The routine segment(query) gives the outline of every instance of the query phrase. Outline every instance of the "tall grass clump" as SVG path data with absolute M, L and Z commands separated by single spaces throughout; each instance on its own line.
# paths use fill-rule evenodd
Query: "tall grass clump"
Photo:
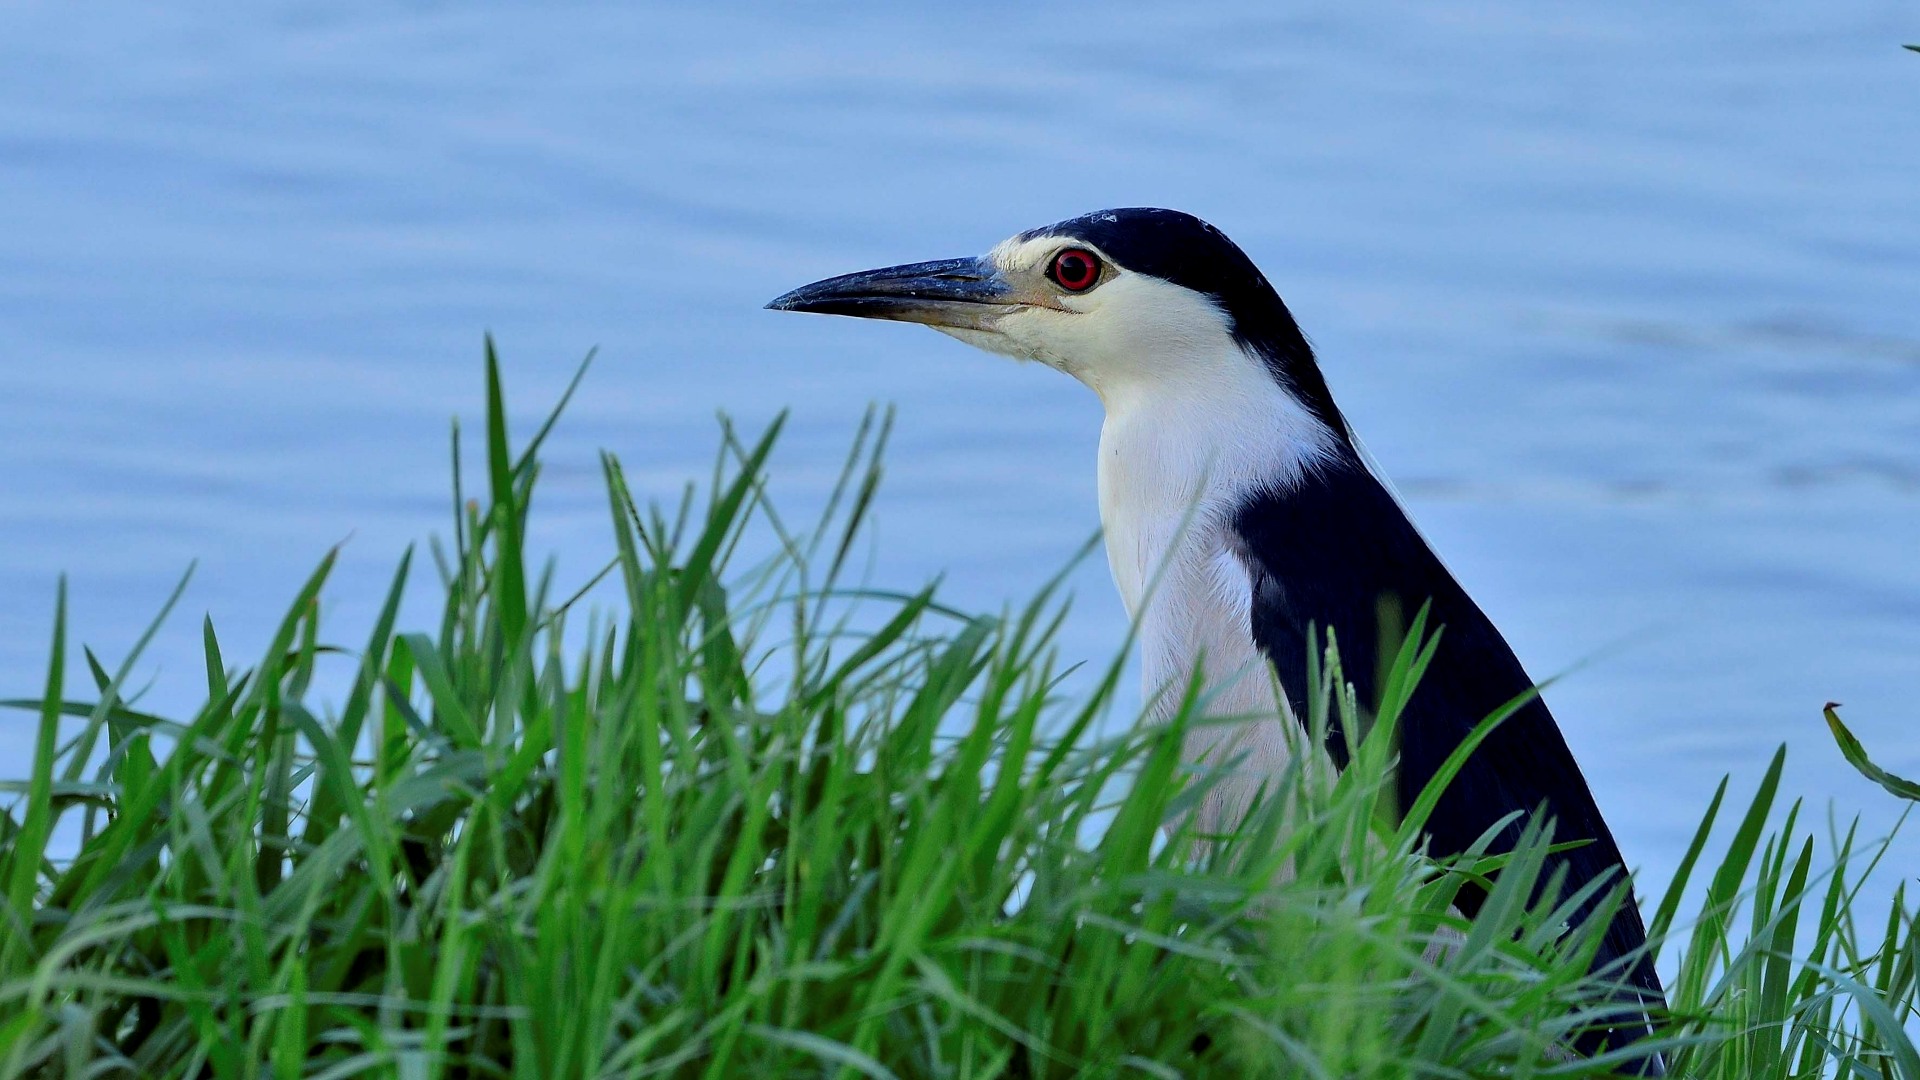
M 82 649 L 82 687 L 68 686 L 69 635 L 61 602 L 44 693 L 11 705 L 38 727 L 33 761 L 7 764 L 0 856 L 0 1077 L 1152 1077 L 1569 1077 L 1606 1075 L 1658 1050 L 1674 1074 L 1705 1077 L 1920 1077 L 1913 1044 L 1914 914 L 1902 891 L 1877 915 L 1857 899 L 1871 867 L 1850 836 L 1821 856 L 1793 808 L 1772 828 L 1779 756 L 1722 838 L 1724 783 L 1651 923 L 1665 946 L 1673 1009 L 1651 1041 L 1598 1059 L 1565 1052 L 1576 1030 L 1622 1017 L 1618 985 L 1587 969 L 1619 888 L 1581 925 L 1567 925 L 1585 901 L 1542 875 L 1552 830 L 1536 823 L 1510 856 L 1427 860 L 1417 842 L 1428 801 L 1390 810 L 1392 710 L 1362 718 L 1330 652 L 1322 657 L 1312 725 L 1367 733 L 1344 773 L 1290 772 L 1235 837 L 1192 837 L 1185 813 L 1213 778 L 1183 768 L 1179 743 L 1206 704 L 1192 691 L 1169 726 L 1104 725 L 1120 674 L 1116 662 L 1070 698 L 1051 641 L 1063 609 L 1052 593 L 993 618 L 841 583 L 878 480 L 885 424 L 864 426 L 818 525 L 793 531 L 769 505 L 764 471 L 779 425 L 749 443 L 728 434 L 709 491 L 666 508 L 638 505 L 612 456 L 603 460 L 616 562 L 596 617 L 524 553 L 543 429 L 515 454 L 490 353 L 483 498 L 467 503 L 456 456 L 455 528 L 437 562 L 441 617 L 422 631 L 399 627 L 406 558 L 363 645 L 348 651 L 322 637 L 319 603 L 336 556 L 325 556 L 252 666 L 234 665 L 207 623 L 204 706 L 175 719 L 141 711 L 117 673 Z M 1416 625 L 1383 699 L 1403 700 L 1432 653 Z M 1489 892 L 1471 925 L 1450 912 L 1465 881 Z M 1704 902 L 1682 922 L 1680 896 L 1704 876 Z M 348 687 L 333 704 L 315 702 L 316 675 Z

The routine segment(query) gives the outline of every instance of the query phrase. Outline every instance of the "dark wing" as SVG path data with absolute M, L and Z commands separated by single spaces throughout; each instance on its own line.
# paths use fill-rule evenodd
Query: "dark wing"
M 1300 485 L 1281 493 L 1256 496 L 1239 509 L 1232 523 L 1254 585 L 1251 633 L 1274 665 L 1297 716 L 1305 716 L 1309 627 L 1335 633 L 1344 671 L 1363 705 L 1375 703 L 1382 648 L 1381 601 L 1397 605 L 1407 619 L 1430 601 L 1429 627 L 1444 627 L 1435 657 L 1401 715 L 1399 791 L 1402 807 L 1410 804 L 1455 748 L 1486 717 L 1534 686 L 1507 643 L 1433 553 L 1380 482 L 1356 461 L 1312 470 Z M 1551 857 L 1567 867 L 1569 892 L 1607 872 L 1626 873 L 1618 848 L 1548 708 L 1537 696 L 1493 731 L 1444 794 L 1428 824 L 1435 855 L 1461 853 L 1505 814 L 1542 807 L 1557 821 L 1555 841 L 1592 840 L 1589 844 Z M 1644 946 L 1645 933 L 1637 905 L 1629 898 L 1610 925 L 1595 967 L 1604 967 Z M 1642 955 L 1629 974 L 1650 1001 L 1665 1001 L 1651 959 Z M 1492 850 L 1509 851 L 1522 831 L 1517 822 L 1504 829 Z M 1336 731 L 1328 740 L 1333 760 L 1344 767 L 1346 747 Z M 1469 917 L 1483 898 L 1462 896 Z

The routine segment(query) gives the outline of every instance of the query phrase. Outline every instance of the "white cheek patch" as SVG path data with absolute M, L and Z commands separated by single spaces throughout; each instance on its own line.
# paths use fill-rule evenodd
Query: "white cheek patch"
M 1072 328 L 1065 323 L 1080 316 L 1048 309 L 1031 307 L 1017 309 L 1002 317 L 996 325 L 998 340 L 996 351 L 1028 360 L 1036 361 L 1077 376 L 1071 346 Z
M 1206 378 L 1223 362 L 1237 367 L 1258 365 L 1232 342 L 1230 322 L 1211 298 L 1151 276 L 1115 269 L 1109 278 L 1085 294 L 1061 296 L 1064 311 L 1033 307 L 1008 314 L 997 327 L 1016 354 L 1038 359 L 1075 376 L 1107 401 L 1170 379 Z
M 986 330 L 936 325 L 931 328 L 984 351 L 1025 361 L 1036 360 L 1035 356 L 1021 352 L 1017 344 L 1005 334 L 996 330 Z

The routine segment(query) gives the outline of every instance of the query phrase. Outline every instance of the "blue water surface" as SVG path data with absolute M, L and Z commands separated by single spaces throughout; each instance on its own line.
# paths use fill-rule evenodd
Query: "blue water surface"
M 1102 206 L 1148 204 L 1186 208 L 1223 226 L 1267 270 L 1315 341 L 1336 394 L 1436 545 L 1538 675 L 1570 672 L 1548 695 L 1631 860 L 1663 884 L 1723 772 L 1749 788 L 1778 743 L 1791 744 L 1787 793 L 1884 833 L 1898 807 L 1839 760 L 1818 718 L 1831 698 L 1889 768 L 1920 774 L 1920 63 L 1920 13 L 1902 3 L 1688 5 L 1384 4 L 545 5 L 457 4 L 73 5 L 27 0 L 0 10 L 0 696 L 33 694 L 43 678 L 57 578 L 69 575 L 73 634 L 108 659 L 123 654 L 192 559 L 200 563 L 184 602 L 134 675 L 156 710 L 190 708 L 200 686 L 199 619 L 210 612 L 236 662 L 261 650 L 284 603 L 330 545 L 346 541 L 326 624 L 345 643 L 363 636 L 398 554 L 446 522 L 448 420 L 481 416 L 480 335 L 500 342 L 520 433 L 528 430 L 593 345 L 601 358 L 551 447 L 535 542 L 576 583 L 609 556 L 596 450 L 619 453 L 645 495 L 668 497 L 708 468 L 720 409 L 752 428 L 792 408 L 773 483 L 797 518 L 820 504 L 856 420 L 870 401 L 899 406 L 871 581 L 906 588 L 943 574 L 951 601 L 988 610 L 1026 597 L 1093 532 L 1097 401 L 1067 378 L 976 353 L 921 329 L 762 312 L 769 296 L 831 272 L 980 251 L 1010 232 Z M 1078 569 L 1064 653 L 1097 664 L 1119 647 L 1125 620 L 1098 560 Z M 31 717 L 0 714 L 0 773 L 19 776 L 31 746 Z

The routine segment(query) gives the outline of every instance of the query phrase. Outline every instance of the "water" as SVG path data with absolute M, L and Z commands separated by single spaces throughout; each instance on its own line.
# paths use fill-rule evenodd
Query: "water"
M 478 420 L 480 333 L 499 338 L 523 433 L 594 344 L 602 357 L 553 446 L 537 541 L 576 582 L 607 556 L 594 450 L 618 451 L 647 492 L 667 496 L 708 465 L 719 408 L 752 425 L 793 407 L 774 483 L 795 511 L 817 503 L 860 410 L 877 399 L 900 407 L 874 579 L 910 587 L 944 571 L 954 600 L 988 609 L 1025 596 L 1092 532 L 1097 403 L 1075 383 L 909 328 L 761 312 L 766 298 L 827 273 L 982 250 L 1007 233 L 1104 205 L 1161 204 L 1220 223 L 1266 268 L 1317 343 L 1337 395 L 1435 543 L 1539 676 L 1575 668 L 1549 695 L 1630 858 L 1663 882 L 1721 773 L 1752 783 L 1776 743 L 1793 744 L 1787 791 L 1883 830 L 1895 807 L 1837 758 L 1817 718 L 1831 698 L 1889 768 L 1920 774 L 1920 184 L 1920 58 L 1897 48 L 1920 31 L 1902 4 L 1748 5 L 1738 14 L 1650 5 L 1316 8 L 1283 15 L 1219 4 L 848 9 L 340 4 L 113 9 L 27 2 L 0 17 L 0 693 L 31 693 L 42 678 L 56 575 L 71 575 L 75 635 L 110 658 L 124 651 L 191 559 L 201 562 L 183 609 L 135 676 L 156 708 L 189 706 L 198 682 L 198 617 L 211 611 L 235 659 L 258 652 L 283 604 L 328 545 L 347 540 L 328 626 L 358 639 L 401 548 L 443 526 L 447 419 Z M 1097 662 L 1117 647 L 1123 617 L 1097 562 L 1080 571 L 1066 651 Z M 31 739 L 23 713 L 0 718 L 0 763 L 17 776 Z

